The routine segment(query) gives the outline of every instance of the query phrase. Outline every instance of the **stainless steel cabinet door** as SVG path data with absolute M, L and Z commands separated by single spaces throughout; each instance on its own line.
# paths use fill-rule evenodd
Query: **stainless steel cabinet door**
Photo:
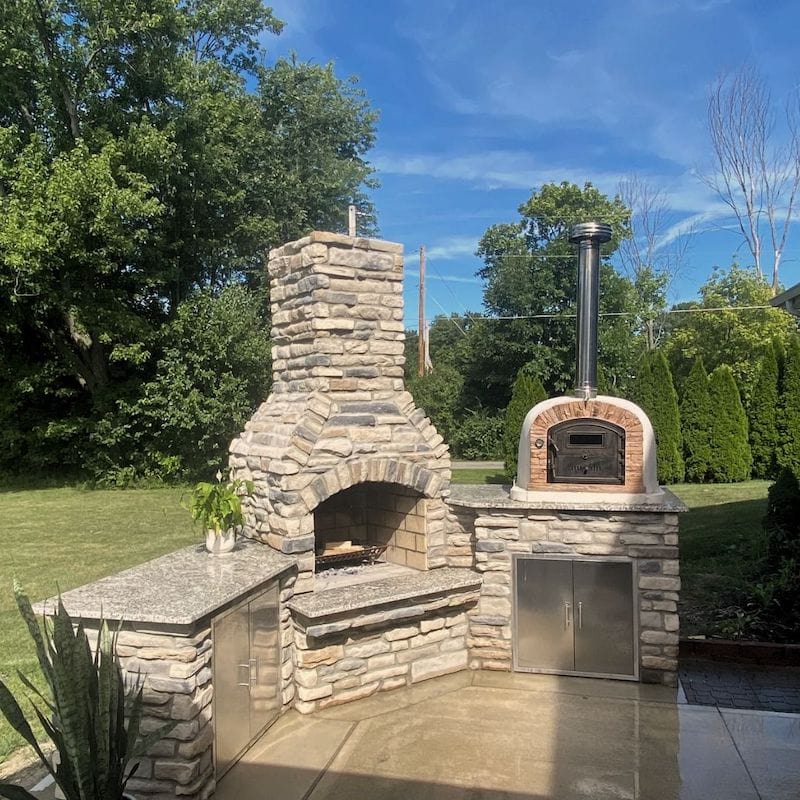
M 571 672 L 574 668 L 573 615 L 573 577 L 572 562 L 552 559 L 534 559 L 518 558 L 516 562 L 516 638 L 517 667 Z
M 250 635 L 250 665 L 251 669 L 250 704 L 250 738 L 254 737 L 278 715 L 280 702 L 279 604 L 278 586 L 277 584 L 249 603 Z
M 217 768 L 220 775 L 231 765 L 238 754 L 246 747 L 250 740 L 249 717 L 250 713 L 249 626 L 249 609 L 245 604 L 215 621 L 213 625 L 213 670 L 215 743 Z
M 575 671 L 628 676 L 635 673 L 632 564 L 626 562 L 574 561 L 573 568 L 575 618 Z

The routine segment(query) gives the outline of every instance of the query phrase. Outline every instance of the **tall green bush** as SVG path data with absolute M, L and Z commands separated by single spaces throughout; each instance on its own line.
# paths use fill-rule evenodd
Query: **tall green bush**
M 636 401 L 647 414 L 653 426 L 657 448 L 657 460 L 658 480 L 662 483 L 676 483 L 683 480 L 685 472 L 684 467 L 678 398 L 673 383 L 672 374 L 664 354 L 660 351 L 653 351 L 643 356 L 635 385 Z
M 505 425 L 503 439 L 503 445 L 506 475 L 512 480 L 516 477 L 519 443 L 523 422 L 528 412 L 540 401 L 547 399 L 547 394 L 539 379 L 526 374 L 524 367 L 518 374 L 513 387 L 511 399 L 505 413 Z
M 779 467 L 789 469 L 796 475 L 800 475 L 800 336 L 793 336 L 787 345 L 778 409 L 778 431 L 780 444 L 776 454 Z
M 734 482 L 746 480 L 751 474 L 752 460 L 748 438 L 747 420 L 731 367 L 721 364 L 712 373 L 709 379 L 709 393 L 711 408 L 709 477 L 713 482 Z
M 503 416 L 495 414 L 485 409 L 480 409 L 471 411 L 459 419 L 450 442 L 454 454 L 461 459 L 470 460 L 495 460 L 503 457 L 503 434 L 505 421 Z
M 785 560 L 794 560 L 800 566 L 800 485 L 796 476 L 791 470 L 783 468 L 780 472 L 775 482 L 768 491 L 767 513 L 764 519 L 764 528 L 767 535 L 769 564 L 773 568 L 779 568 Z
M 777 451 L 779 440 L 777 421 L 779 397 L 778 362 L 774 345 L 768 342 L 760 363 L 754 391 L 748 406 L 748 415 L 751 449 L 753 460 L 753 478 L 774 478 L 777 470 Z
M 408 383 L 408 389 L 414 398 L 416 405 L 424 411 L 438 431 L 450 445 L 456 429 L 456 416 L 462 402 L 463 377 L 455 367 L 445 363 L 436 365 L 430 373 L 414 377 Z
M 709 380 L 701 358 L 697 358 L 683 386 L 683 394 L 680 405 L 680 415 L 684 454 L 686 480 L 693 482 L 703 482 L 707 480 L 711 458 L 710 430 L 712 415 L 712 409 L 709 391 Z

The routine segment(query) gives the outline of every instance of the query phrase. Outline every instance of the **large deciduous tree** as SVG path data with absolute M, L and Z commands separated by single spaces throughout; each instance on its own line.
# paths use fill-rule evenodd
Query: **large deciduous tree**
M 2 371 L 13 376 L 0 392 L 3 425 L 26 425 L 0 463 L 32 455 L 36 441 L 49 441 L 48 451 L 63 463 L 63 447 L 84 447 L 92 424 L 118 412 L 154 374 L 163 346 L 162 330 L 186 298 L 205 288 L 215 294 L 230 283 L 262 284 L 264 250 L 317 226 L 342 228 L 348 202 L 360 204 L 366 231 L 373 225 L 372 209 L 364 194 L 373 173 L 364 157 L 374 140 L 375 115 L 355 82 L 338 80 L 331 67 L 284 59 L 266 66 L 264 43 L 283 26 L 260 0 L 132 0 L 123 4 L 102 0 L 14 0 L 0 8 L 0 341 L 3 346 Z M 19 408 L 44 410 L 38 414 L 16 415 Z
M 730 210 L 749 249 L 759 276 L 763 276 L 764 267 L 769 267 L 773 295 L 779 292 L 779 270 L 791 225 L 800 179 L 800 142 L 798 127 L 800 120 L 800 96 L 795 88 L 778 118 L 784 123 L 776 129 L 776 116 L 769 90 L 762 76 L 751 66 L 745 66 L 735 71 L 722 75 L 711 89 L 708 105 L 708 123 L 713 155 L 713 166 L 704 179 Z M 764 242 L 767 234 L 769 246 Z
M 693 362 L 700 356 L 709 371 L 724 363 L 729 365 L 747 403 L 751 398 L 757 371 L 757 361 L 752 357 L 769 341 L 785 342 L 796 328 L 793 318 L 782 310 L 769 306 L 771 292 L 754 271 L 734 264 L 726 271 L 716 269 L 699 290 L 700 302 L 682 303 L 670 317 L 670 332 L 664 346 L 676 383 L 681 386 Z
M 576 223 L 595 220 L 612 224 L 613 238 L 602 250 L 600 312 L 629 312 L 636 299 L 631 282 L 616 272 L 605 260 L 629 234 L 629 212 L 619 198 L 610 199 L 589 183 L 581 187 L 566 182 L 544 185 L 519 207 L 519 221 L 491 226 L 480 240 L 478 254 L 485 262 L 478 275 L 485 280 L 484 306 L 494 318 L 474 323 L 468 332 L 475 340 L 470 349 L 471 361 L 467 368 L 465 393 L 499 410 L 507 405 L 515 376 L 526 363 L 534 362 L 543 385 L 552 395 L 564 392 L 574 379 L 575 336 L 576 270 L 576 249 L 568 240 L 569 230 Z M 617 388 L 630 378 L 638 346 L 630 318 L 622 316 L 600 318 L 599 355 L 609 382 Z

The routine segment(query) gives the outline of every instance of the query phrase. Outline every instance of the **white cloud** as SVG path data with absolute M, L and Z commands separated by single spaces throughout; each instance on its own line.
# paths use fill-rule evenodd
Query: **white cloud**
M 477 240 L 473 237 L 449 237 L 426 249 L 427 257 L 431 260 L 449 260 L 466 256 L 473 256 L 477 248 Z

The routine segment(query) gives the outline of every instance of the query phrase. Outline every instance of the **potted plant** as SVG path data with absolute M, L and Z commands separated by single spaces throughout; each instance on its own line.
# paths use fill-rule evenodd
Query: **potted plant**
M 197 483 L 191 492 L 189 502 L 185 507 L 189 510 L 194 520 L 200 524 L 206 535 L 206 549 L 215 556 L 234 550 L 236 530 L 242 526 L 244 521 L 242 510 L 241 498 L 253 494 L 253 482 L 239 479 L 223 481 L 223 474 L 218 471 L 216 475 L 217 483 L 201 482 Z
M 156 742 L 174 727 L 174 721 L 145 736 L 140 731 L 143 701 L 143 685 L 140 677 L 126 690 L 121 666 L 116 651 L 116 633 L 110 633 L 105 622 L 101 621 L 97 645 L 93 654 L 82 621 L 75 625 L 59 598 L 57 611 L 51 622 L 45 619 L 41 631 L 26 595 L 15 585 L 16 602 L 35 644 L 39 665 L 47 690 L 42 692 L 20 671 L 18 676 L 32 694 L 31 704 L 38 719 L 55 748 L 54 757 L 48 757 L 36 737 L 18 702 L 4 683 L 0 680 L 0 711 L 15 731 L 32 746 L 67 800 L 119 800 L 132 797 L 124 791 L 129 780 L 136 772 L 139 758 Z M 20 786 L 0 782 L 0 797 L 10 800 L 36 800 L 35 796 Z

